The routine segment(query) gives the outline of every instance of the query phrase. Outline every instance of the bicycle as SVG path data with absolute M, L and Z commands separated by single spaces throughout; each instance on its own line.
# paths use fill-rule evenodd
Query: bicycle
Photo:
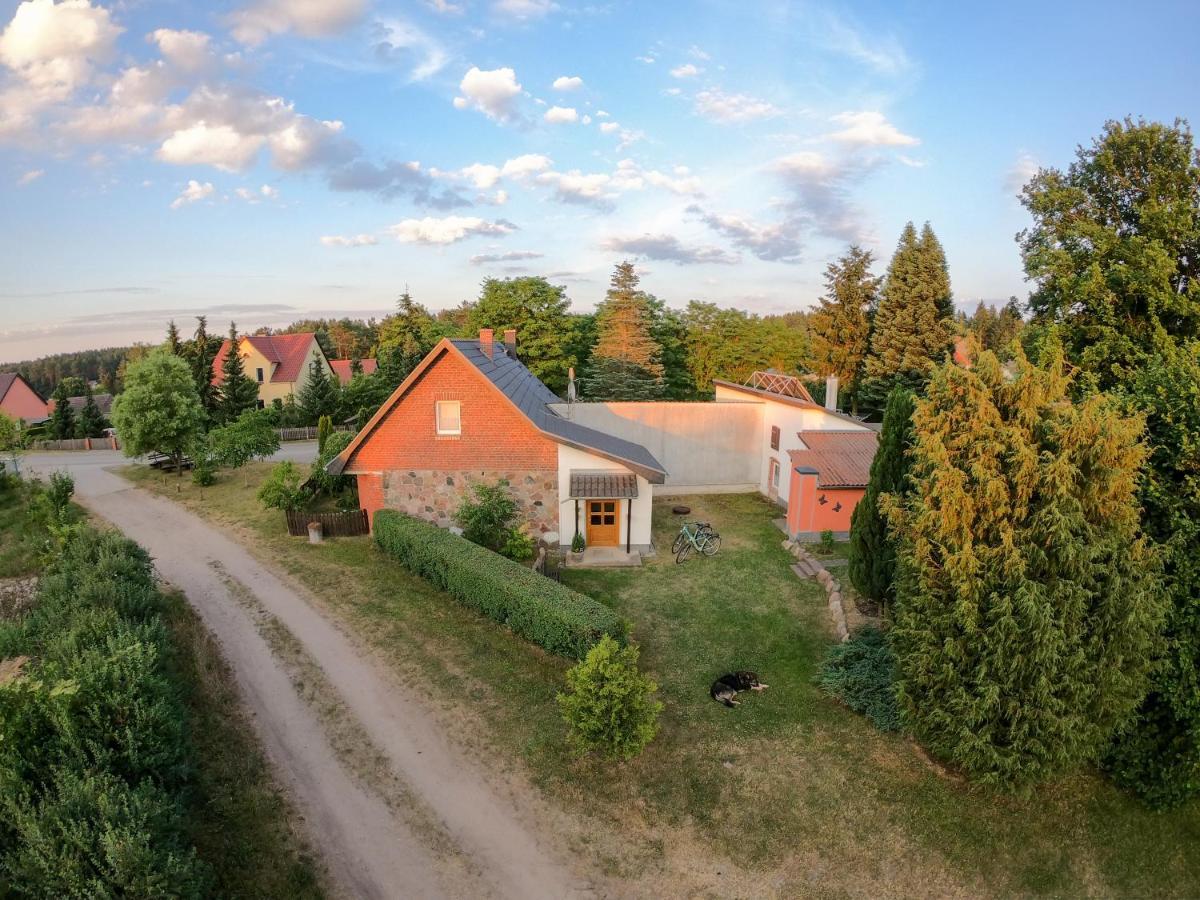
M 676 557 L 676 562 L 681 563 L 688 558 L 693 550 L 710 557 L 719 551 L 721 540 L 720 535 L 712 529 L 711 524 L 706 522 L 685 522 L 682 526 L 672 545 L 672 552 Z

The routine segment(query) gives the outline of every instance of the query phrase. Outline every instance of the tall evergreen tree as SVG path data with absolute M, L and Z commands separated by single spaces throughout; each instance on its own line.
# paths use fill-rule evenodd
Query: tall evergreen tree
M 1061 347 L 1051 346 L 1044 367 L 1033 366 L 1018 352 L 1013 376 L 1006 375 L 994 353 L 981 352 L 969 370 L 950 363 L 938 366 L 913 418 L 912 487 L 906 505 L 884 504 L 899 537 L 897 594 L 889 637 L 897 658 L 897 696 L 906 726 L 934 753 L 982 782 L 1006 785 L 1029 784 L 1095 761 L 1144 695 L 1159 638 L 1164 606 L 1150 546 L 1139 532 L 1136 488 L 1146 451 L 1139 439 L 1144 424 L 1099 395 L 1072 405 Z
M 307 378 L 296 399 L 296 403 L 307 425 L 315 425 L 322 416 L 331 416 L 336 413 L 338 404 L 338 387 L 319 360 L 313 360 L 310 364 Z
M 50 434 L 57 440 L 65 440 L 74 438 L 76 430 L 76 418 L 74 410 L 69 401 L 69 396 L 68 384 L 64 381 L 60 381 L 53 394 L 54 408 L 51 414 L 48 426 Z
M 625 261 L 616 266 L 606 298 L 599 306 L 596 317 L 598 338 L 587 375 L 584 380 L 585 397 L 596 400 L 649 399 L 661 396 L 663 371 L 662 349 L 652 335 L 652 313 L 646 296 L 639 288 L 639 280 L 632 263 Z
M 183 356 L 183 346 L 178 328 L 173 319 L 169 321 L 165 345 L 166 349 L 173 355 L 178 356 Z
M 90 383 L 85 388 L 85 403 L 80 413 L 79 419 L 76 425 L 76 433 L 78 437 L 87 438 L 94 438 L 102 436 L 106 427 L 106 421 L 95 399 Z
M 890 263 L 873 323 L 869 351 L 864 362 L 864 374 L 861 392 L 864 406 L 881 410 L 892 387 L 903 386 L 915 391 L 922 390 L 933 367 L 942 361 L 950 347 L 952 319 L 948 312 L 952 307 L 944 255 L 931 229 L 925 228 L 920 239 L 911 221 L 904 228 L 896 251 Z
M 568 370 L 579 362 L 571 353 L 574 323 L 569 314 L 570 302 L 562 286 L 552 285 L 543 277 L 522 277 L 507 279 L 488 278 L 483 283 L 480 295 L 467 317 L 468 334 L 477 334 L 481 328 L 492 328 L 498 337 L 507 329 L 517 330 L 517 355 L 531 372 L 552 390 L 560 393 L 565 390 Z
M 197 316 L 197 327 L 189 346 L 189 360 L 197 395 L 206 414 L 210 419 L 218 413 L 218 393 L 213 383 L 213 363 L 220 346 L 220 340 L 214 340 L 207 332 L 207 321 L 205 316 Z
M 218 420 L 229 423 L 237 420 L 243 412 L 257 408 L 258 385 L 245 374 L 243 359 L 240 352 L 240 340 L 235 324 L 231 322 L 228 341 L 230 348 L 222 362 L 222 379 L 219 387 L 218 402 Z
M 827 266 L 825 273 L 826 291 L 808 320 L 812 365 L 820 374 L 835 374 L 855 405 L 858 385 L 869 344 L 871 316 L 878 304 L 881 278 L 871 275 L 872 253 L 853 244 L 841 258 Z
M 883 420 L 878 449 L 872 462 L 868 486 L 863 498 L 854 509 L 851 520 L 848 566 L 848 576 L 860 595 L 886 609 L 895 598 L 896 541 L 880 506 L 881 497 L 887 495 L 900 503 L 908 489 L 907 478 L 909 465 L 908 454 L 913 442 L 912 416 L 915 408 L 915 396 L 905 388 L 897 387 L 889 396 Z

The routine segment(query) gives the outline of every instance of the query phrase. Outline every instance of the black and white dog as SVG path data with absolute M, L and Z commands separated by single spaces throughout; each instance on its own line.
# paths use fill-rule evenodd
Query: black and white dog
M 748 690 L 759 691 L 766 690 L 769 686 L 760 682 L 757 674 L 749 671 L 741 671 L 734 673 L 726 674 L 713 683 L 710 692 L 712 698 L 730 708 L 741 704 L 735 698 L 738 693 Z

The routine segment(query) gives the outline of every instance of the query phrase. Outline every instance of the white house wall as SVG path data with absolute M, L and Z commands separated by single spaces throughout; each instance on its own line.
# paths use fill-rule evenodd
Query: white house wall
M 576 531 L 575 515 L 576 501 L 570 498 L 570 474 L 572 470 L 604 471 L 626 473 L 630 470 L 606 458 L 559 443 L 558 448 L 559 541 L 561 547 L 569 547 Z M 654 487 L 642 475 L 637 475 L 638 498 L 625 498 L 621 500 L 622 509 L 619 518 L 619 544 L 622 549 L 629 543 L 633 550 L 649 551 L 652 543 L 652 504 Z M 583 503 L 581 499 L 579 506 L 578 531 L 586 534 L 583 517 Z M 626 504 L 632 504 L 632 515 L 626 509 Z M 628 530 L 632 521 L 632 534 Z
M 727 402 L 677 402 L 673 401 L 585 402 L 552 405 L 555 413 L 601 432 L 616 436 L 645 447 L 667 470 L 665 484 L 654 486 L 658 493 L 679 493 L 749 492 L 757 489 L 760 482 L 760 453 L 758 438 L 762 431 L 763 402 L 735 398 Z

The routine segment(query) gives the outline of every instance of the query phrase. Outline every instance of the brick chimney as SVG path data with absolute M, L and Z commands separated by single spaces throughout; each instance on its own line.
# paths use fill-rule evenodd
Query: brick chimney
M 831 374 L 826 377 L 825 404 L 825 409 L 836 412 L 838 409 L 838 399 L 839 379 L 837 375 Z
M 517 341 L 517 333 L 515 329 L 506 329 L 503 333 L 503 338 L 506 349 L 510 356 L 516 357 Z
M 493 358 L 493 329 L 489 328 L 482 328 L 479 333 L 479 341 L 481 349 L 489 358 Z

